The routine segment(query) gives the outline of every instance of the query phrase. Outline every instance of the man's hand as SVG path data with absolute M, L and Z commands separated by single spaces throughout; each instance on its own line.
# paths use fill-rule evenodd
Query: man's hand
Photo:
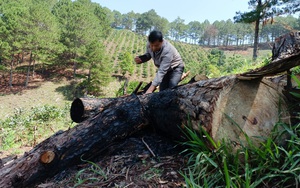
M 154 92 L 156 88 L 156 86 L 152 85 L 151 85 L 148 89 L 145 94 L 149 94 Z
M 142 60 L 138 57 L 140 56 L 136 56 L 134 59 L 134 60 L 137 64 L 141 64 L 142 62 Z

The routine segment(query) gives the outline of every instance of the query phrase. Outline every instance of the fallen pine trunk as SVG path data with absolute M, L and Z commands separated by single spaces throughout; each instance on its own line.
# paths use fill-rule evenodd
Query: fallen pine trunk
M 86 160 L 91 159 L 99 154 L 116 141 L 124 138 L 150 125 L 163 132 L 177 139 L 184 137 L 182 130 L 188 126 L 197 131 L 201 125 L 216 141 L 224 139 L 233 144 L 238 145 L 245 140 L 244 133 L 248 134 L 258 145 L 261 141 L 253 136 L 267 137 L 278 121 L 289 122 L 290 117 L 286 103 L 287 99 L 282 93 L 283 86 L 274 80 L 262 78 L 264 74 L 260 74 L 258 79 L 242 80 L 244 74 L 205 80 L 180 86 L 174 89 L 146 95 L 137 96 L 133 95 L 121 98 L 107 99 L 75 99 L 74 104 L 80 105 L 71 107 L 71 114 L 76 121 L 83 121 L 72 129 L 55 134 L 38 145 L 22 157 L 3 167 L 0 171 L 0 187 L 30 187 L 73 165 L 80 163 L 82 158 Z M 282 60 L 277 64 L 283 64 Z M 273 65 L 277 66 L 276 61 Z M 268 75 L 272 72 L 277 70 L 272 70 Z
M 247 80 L 241 80 L 234 76 L 228 76 L 214 79 L 204 80 L 191 84 L 184 85 L 172 90 L 168 90 L 150 95 L 145 95 L 137 96 L 144 109 L 151 126 L 155 127 L 158 131 L 162 131 L 176 139 L 181 139 L 184 135 L 182 131 L 186 126 L 198 131 L 201 125 L 217 142 L 223 139 L 236 144 L 245 141 L 244 133 L 253 138 L 258 144 L 262 141 L 253 137 L 267 137 L 270 133 L 276 123 L 279 121 L 290 123 L 290 117 L 285 97 L 282 93 L 283 85 L 279 83 L 280 80 L 261 79 Z M 72 104 L 72 108 L 79 109 L 77 102 Z M 84 101 L 84 99 L 77 99 L 74 101 Z M 85 111 L 81 109 L 78 111 Z

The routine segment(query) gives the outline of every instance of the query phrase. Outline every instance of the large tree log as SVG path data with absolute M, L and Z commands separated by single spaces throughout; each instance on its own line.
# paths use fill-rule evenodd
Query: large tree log
M 269 135 L 276 122 L 281 121 L 289 123 L 289 113 L 286 102 L 285 96 L 281 94 L 283 87 L 277 82 L 280 80 L 258 79 L 247 81 L 240 80 L 235 76 L 231 76 L 206 80 L 179 87 L 174 90 L 168 90 L 164 92 L 160 92 L 153 95 L 146 95 L 138 96 L 141 103 L 144 108 L 151 125 L 155 127 L 160 131 L 164 131 L 168 135 L 178 139 L 183 136 L 181 128 L 189 125 L 195 130 L 199 130 L 200 125 L 208 131 L 215 140 L 227 139 L 236 143 L 241 142 L 245 133 L 251 136 L 256 136 L 265 137 Z M 258 139 L 256 143 L 261 143 Z M 236 124 L 241 126 L 237 128 Z
M 215 79 L 205 80 L 179 87 L 174 90 L 169 90 L 151 95 L 143 95 L 138 97 L 147 114 L 148 120 L 152 126 L 156 127 L 160 131 L 164 131 L 168 135 L 178 139 L 183 136 L 181 128 L 183 128 L 187 125 L 191 125 L 194 130 L 199 130 L 200 125 L 204 127 L 212 136 L 216 140 L 220 140 L 224 138 L 228 139 L 233 142 L 240 142 L 243 134 L 235 124 L 238 124 L 242 130 L 250 136 L 259 136 L 264 137 L 268 136 L 275 123 L 281 120 L 289 124 L 289 114 L 286 102 L 285 96 L 281 94 L 283 87 L 278 82 L 281 80 L 257 79 L 248 81 L 240 80 L 235 76 L 230 76 Z M 76 103 L 72 103 L 72 108 L 83 111 Z M 77 99 L 74 101 L 84 101 L 87 99 Z M 96 106 L 94 110 L 98 109 Z M 100 102 L 102 99 L 98 99 Z
M 263 78 L 263 72 L 259 79 L 247 80 L 241 80 L 242 75 L 237 75 L 205 80 L 180 86 L 174 89 L 146 95 L 137 96 L 135 95 L 111 99 L 75 99 L 71 109 L 71 116 L 78 122 L 83 121 L 75 127 L 69 130 L 57 133 L 41 143 L 22 157 L 3 167 L 0 171 L 0 187 L 29 187 L 50 177 L 62 170 L 73 165 L 80 163 L 81 159 L 91 159 L 99 154 L 116 141 L 124 138 L 150 125 L 163 132 L 177 139 L 182 138 L 184 134 L 181 130 L 188 126 L 196 130 L 202 125 L 216 141 L 224 139 L 235 144 L 240 144 L 245 140 L 244 133 L 248 134 L 256 144 L 262 142 L 253 136 L 263 137 L 268 136 L 277 121 L 289 122 L 289 114 L 286 102 L 286 98 L 282 93 L 283 86 L 272 79 Z M 281 60 L 278 64 L 285 63 Z

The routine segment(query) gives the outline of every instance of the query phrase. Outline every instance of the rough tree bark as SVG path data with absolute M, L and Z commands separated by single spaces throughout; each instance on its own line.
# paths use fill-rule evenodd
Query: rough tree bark
M 42 142 L 22 157 L 5 166 L 0 169 L 0 187 L 29 187 L 50 177 L 68 167 L 80 163 L 81 159 L 91 159 L 99 154 L 116 141 L 124 138 L 150 125 L 176 139 L 184 138 L 182 130 L 188 126 L 196 130 L 201 126 L 216 140 L 224 139 L 238 146 L 244 139 L 245 132 L 258 144 L 262 141 L 251 136 L 258 136 L 263 137 L 268 135 L 277 121 L 289 122 L 289 114 L 286 102 L 286 97 L 282 94 L 283 86 L 275 79 L 262 78 L 266 75 L 271 75 L 278 72 L 277 69 L 267 70 L 262 68 L 243 74 L 205 80 L 180 86 L 174 89 L 151 94 L 138 96 L 134 95 L 111 99 L 75 99 L 72 105 L 71 114 L 74 121 L 81 122 L 75 127 L 66 131 L 61 131 Z M 269 66 L 282 68 L 286 62 L 291 66 L 299 64 L 299 51 L 295 51 L 280 60 L 280 54 Z M 252 75 L 256 79 L 249 79 Z M 287 70 L 287 67 L 280 70 Z

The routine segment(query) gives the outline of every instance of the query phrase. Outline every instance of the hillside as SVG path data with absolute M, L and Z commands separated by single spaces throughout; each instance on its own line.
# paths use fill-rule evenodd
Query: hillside
M 186 67 L 186 71 L 191 71 L 191 75 L 200 74 L 206 74 L 207 76 L 214 77 L 220 76 L 224 74 L 227 74 L 233 71 L 247 66 L 247 70 L 251 66 L 255 65 L 252 61 L 252 48 L 246 47 L 242 51 L 240 47 L 235 49 L 235 47 L 231 46 L 227 48 L 223 46 L 221 47 L 216 46 L 214 47 L 204 47 L 197 45 L 169 40 L 177 49 L 181 55 L 185 63 Z M 107 38 L 105 41 L 106 53 L 108 56 L 113 68 L 113 73 L 117 75 L 121 75 L 121 70 L 119 64 L 122 60 L 122 54 L 126 52 L 130 52 L 133 58 L 144 53 L 146 48 L 147 37 L 143 35 L 138 34 L 129 30 L 112 30 L 111 34 Z M 139 65 L 137 65 L 132 61 L 134 65 L 135 69 L 134 73 L 130 77 L 131 80 L 142 80 L 148 82 L 153 78 L 155 74 L 156 68 L 153 64 L 151 59 L 150 62 Z M 221 53 L 224 53 L 226 60 L 230 65 L 224 65 L 229 67 L 229 71 L 225 72 L 225 69 L 221 72 L 210 74 L 213 71 L 209 70 L 225 66 L 217 63 L 214 68 L 208 65 L 214 63 L 214 59 L 220 57 L 207 58 L 210 54 L 212 49 L 216 50 L 220 49 Z M 259 57 L 257 62 L 263 61 L 263 59 L 271 56 L 271 49 L 267 50 L 259 50 Z M 231 65 L 237 62 L 239 65 Z M 233 66 L 231 71 L 230 66 Z
M 21 108 L 28 109 L 34 106 L 46 104 L 54 101 L 53 105 L 61 106 L 61 104 L 72 100 L 74 96 L 74 83 L 71 83 L 72 77 L 71 69 L 67 68 L 62 71 L 60 66 L 57 70 L 42 71 L 37 68 L 35 76 L 30 76 L 29 88 L 25 88 L 24 85 L 27 71 L 26 67 L 28 63 L 25 61 L 17 66 L 20 67 L 13 73 L 13 88 L 9 88 L 8 82 L 9 78 L 8 70 L 0 72 L 1 81 L 0 82 L 0 97 L 4 102 L 0 108 L 1 114 L 0 119 L 13 114 L 15 109 Z M 113 68 L 111 74 L 115 79 L 104 90 L 102 97 L 114 97 L 118 89 L 122 87 L 123 81 L 119 64 L 122 60 L 122 54 L 129 51 L 133 59 L 137 55 L 142 55 L 145 51 L 145 46 L 147 41 L 147 37 L 128 30 L 112 30 L 112 31 L 105 41 L 105 53 Z M 196 74 L 205 74 L 206 71 L 207 76 L 220 76 L 225 73 L 218 72 L 213 75 L 208 69 L 213 69 L 207 57 L 211 48 L 204 48 L 200 46 L 180 42 L 170 41 L 178 50 L 182 57 L 186 65 L 185 71 L 191 71 L 190 77 Z M 147 63 L 136 65 L 132 59 L 132 63 L 135 69 L 134 73 L 129 76 L 130 81 L 139 81 L 150 82 L 155 75 L 156 68 L 151 60 Z M 246 62 L 244 65 L 249 68 L 247 63 L 251 62 L 252 49 L 249 48 L 243 51 L 239 50 L 235 51 L 231 49 L 224 52 L 227 61 Z M 260 57 L 257 63 L 264 58 L 270 56 L 271 50 L 262 50 L 260 53 Z M 77 73 L 85 77 L 87 72 L 84 71 L 80 71 Z M 63 91 L 58 88 L 64 88 Z M 53 96 L 53 99 L 47 96 Z M 203 65 L 207 63 L 207 67 Z M 240 67 L 244 67 L 241 63 Z
M 14 120 L 16 115 L 27 122 L 27 116 L 35 109 L 40 109 L 47 105 L 50 105 L 58 109 L 63 108 L 72 101 L 74 97 L 78 97 L 82 96 L 81 88 L 77 86 L 81 82 L 81 78 L 75 81 L 72 77 L 72 67 L 50 67 L 46 70 L 37 63 L 35 67 L 35 75 L 30 75 L 29 85 L 26 89 L 24 86 L 28 63 L 26 57 L 24 62 L 19 64 L 13 73 L 13 86 L 11 89 L 8 84 L 9 78 L 9 69 L 0 70 L 0 98 L 2 102 L 0 109 L 0 121 L 7 121 L 8 125 L 11 120 Z M 113 30 L 105 41 L 105 53 L 113 68 L 111 74 L 113 78 L 109 85 L 104 88 L 104 92 L 101 97 L 115 97 L 118 90 L 123 87 L 124 81 L 119 64 L 122 60 L 122 54 L 129 51 L 133 58 L 137 55 L 144 54 L 147 39 L 146 37 L 127 30 Z M 181 55 L 186 65 L 186 71 L 191 71 L 190 77 L 196 74 L 202 73 L 210 68 L 209 62 L 207 56 L 211 48 L 204 48 L 200 46 L 179 42 L 170 41 L 178 50 Z M 129 81 L 143 81 L 147 83 L 151 81 L 155 74 L 156 68 L 153 64 L 152 60 L 148 63 L 137 65 L 132 61 L 135 70 L 133 74 L 129 76 Z M 224 51 L 226 58 L 238 62 L 242 60 L 244 62 L 250 62 L 252 52 L 250 48 L 245 51 Z M 43 139 L 57 131 L 56 127 L 48 129 L 46 125 L 45 130 L 46 134 L 42 133 L 39 139 Z M 86 71 L 80 69 L 77 74 L 82 78 L 86 77 Z M 19 144 L 14 145 L 14 147 L 24 145 L 22 138 Z M 54 122 L 44 122 L 41 124 L 55 124 L 56 119 Z M 69 115 L 66 111 L 66 121 L 69 121 Z M 59 126 L 60 130 L 62 127 L 67 128 L 67 126 Z M 220 75 L 220 71 L 213 76 Z M 32 141 L 26 145 L 33 145 Z M 7 135 L 2 135 L 4 140 Z M 237 56 L 241 56 L 238 58 L 231 58 Z M 65 121 L 58 123 L 62 125 Z M 209 66 L 202 66 L 206 63 Z M 7 148 L 12 147 L 13 145 L 5 147 Z M 264 51 L 264 54 L 269 53 Z M 29 123 L 34 124 L 34 121 Z M 210 73 L 206 75 L 212 75 Z
M 111 34 L 105 39 L 106 55 L 108 56 L 109 60 L 112 64 L 113 70 L 113 74 L 120 75 L 121 73 L 119 64 L 122 59 L 121 55 L 129 51 L 133 58 L 138 55 L 145 53 L 146 37 L 135 33 L 128 30 L 112 30 Z M 155 66 L 151 63 L 147 63 L 140 65 L 135 65 L 132 59 L 132 62 L 135 66 L 135 70 L 132 76 L 133 80 L 139 80 L 150 81 L 151 77 L 153 77 L 155 73 Z
M 0 121 L 6 121 L 6 123 L 11 124 L 10 121 L 15 121 L 16 115 L 26 124 L 36 124 L 27 120 L 30 113 L 35 113 L 34 111 L 49 105 L 54 108 L 67 110 L 63 121 L 58 123 L 61 126 L 57 127 L 45 126 L 44 133 L 39 136 L 39 140 L 43 139 L 60 129 L 65 129 L 69 126 L 64 126 L 63 124 L 70 121 L 68 111 L 68 109 L 64 109 L 66 105 L 70 103 L 75 97 L 79 97 L 83 95 L 81 89 L 77 87 L 81 79 L 74 80 L 72 77 L 72 71 L 71 67 L 56 67 L 51 67 L 45 70 L 43 66 L 36 64 L 35 71 L 35 75 L 30 75 L 29 85 L 26 89 L 24 86 L 26 76 L 28 63 L 25 58 L 24 62 L 19 64 L 13 73 L 13 86 L 11 89 L 8 84 L 9 78 L 9 73 L 8 68 L 0 71 L 0 100 L 2 101 L 0 109 Z M 127 30 L 112 30 L 111 34 L 105 39 L 105 53 L 108 57 L 108 60 L 113 68 L 111 75 L 114 78 L 110 84 L 104 88 L 104 92 L 101 97 L 115 97 L 118 90 L 123 87 L 124 81 L 119 64 L 122 60 L 122 54 L 129 51 L 133 58 L 137 55 L 144 54 L 147 39 L 146 37 Z M 178 50 L 181 55 L 186 65 L 186 71 L 191 71 L 190 77 L 196 74 L 202 73 L 209 69 L 213 70 L 210 64 L 204 66 L 202 65 L 209 62 L 207 57 L 212 48 L 204 48 L 200 46 L 179 42 L 170 41 Z M 133 74 L 129 76 L 129 81 L 139 81 L 150 82 L 153 78 L 155 74 L 156 68 L 153 64 L 152 60 L 148 63 L 137 65 L 132 61 L 135 70 Z M 229 50 L 224 52 L 226 59 L 236 62 L 245 62 L 246 68 L 249 67 L 252 51 L 250 47 L 248 50 L 240 51 Z M 24 140 L 20 139 L 16 144 L 12 141 L 13 145 L 4 146 L 6 148 L 24 146 Z M 77 71 L 81 78 L 85 78 L 87 71 L 81 70 Z M 262 51 L 260 59 L 267 55 L 271 51 Z M 56 124 L 57 119 L 52 122 L 42 122 L 42 124 Z M 30 138 L 26 145 L 32 146 L 34 144 Z M 2 135 L 4 141 L 9 133 Z M 220 76 L 220 72 L 212 76 Z M 15 154 L 21 152 L 14 150 Z M 206 75 L 211 76 L 210 72 Z

